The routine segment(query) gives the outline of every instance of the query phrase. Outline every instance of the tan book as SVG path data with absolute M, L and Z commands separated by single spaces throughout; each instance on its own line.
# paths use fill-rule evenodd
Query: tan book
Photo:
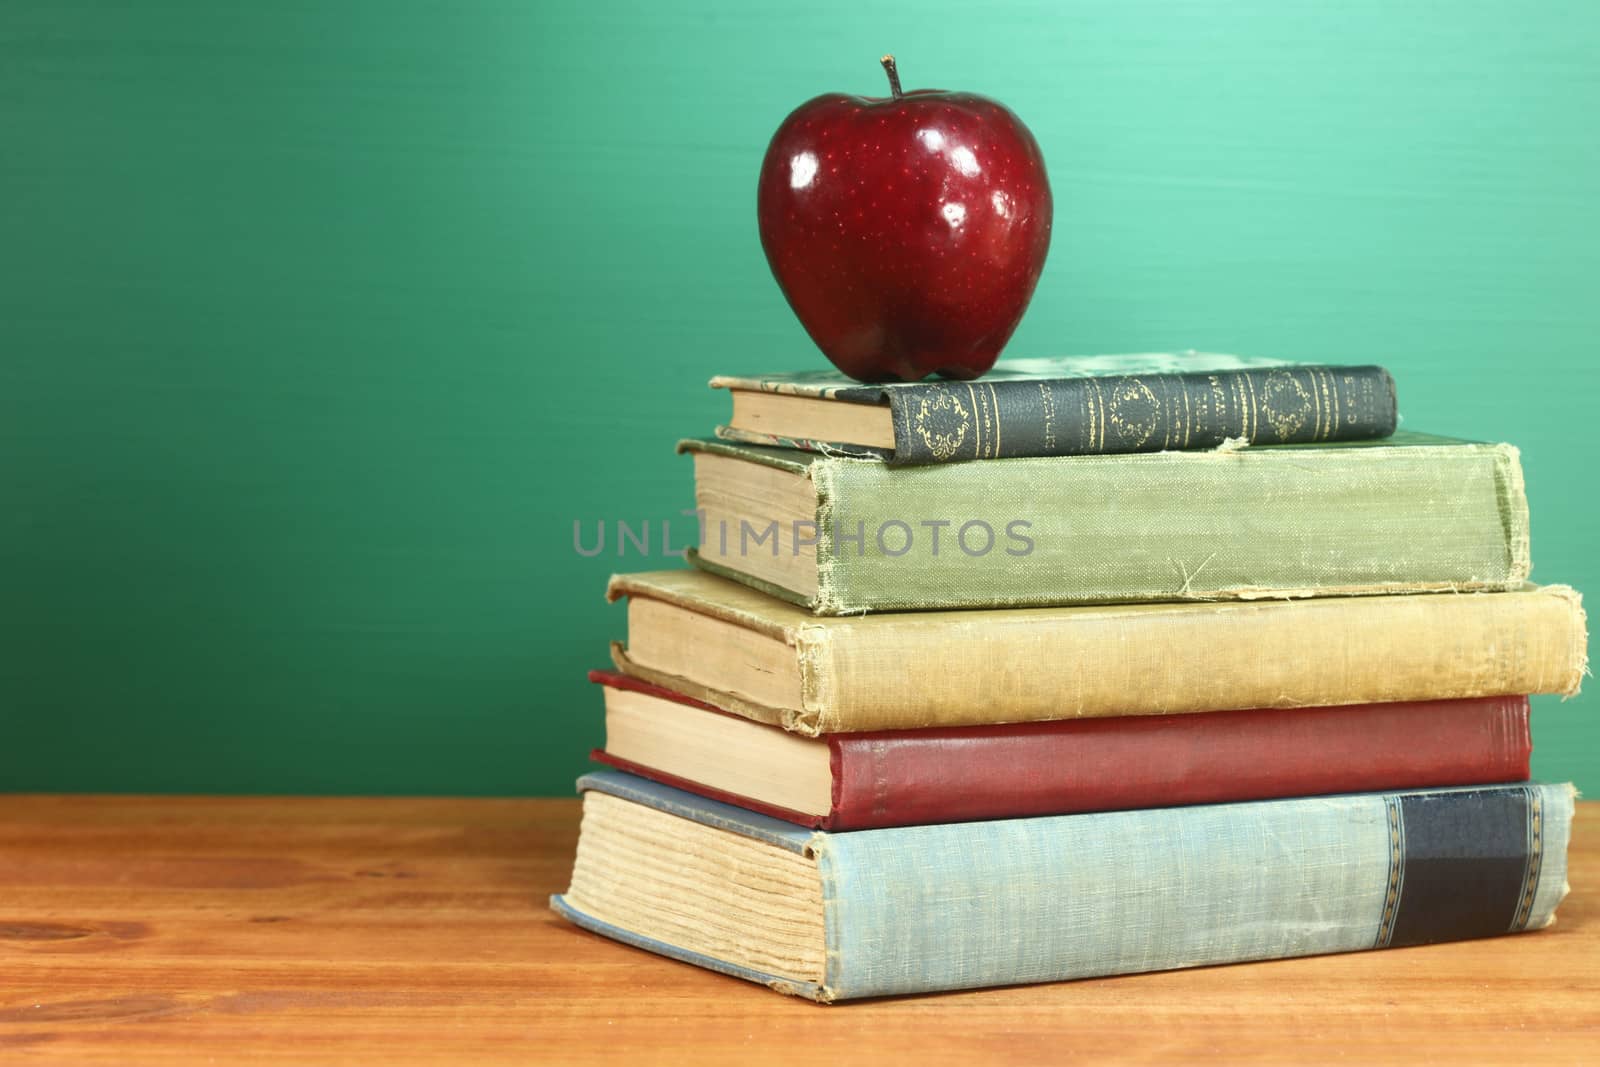
M 1567 586 L 1534 586 L 1503 593 L 1348 597 L 1242 602 L 1194 602 L 821 617 L 732 581 L 693 569 L 613 576 L 608 597 L 628 599 L 628 642 L 612 646 L 618 670 L 732 712 L 811 736 L 826 733 L 1258 708 L 1284 708 L 1532 693 L 1576 694 L 1586 665 L 1586 630 L 1580 595 Z

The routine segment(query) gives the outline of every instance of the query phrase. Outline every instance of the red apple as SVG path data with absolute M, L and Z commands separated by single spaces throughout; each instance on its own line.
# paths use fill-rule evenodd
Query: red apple
M 1041 153 L 1031 133 L 1011 110 L 984 96 L 933 89 L 902 93 L 892 55 L 885 58 L 892 95 L 886 99 L 827 93 L 803 104 L 788 116 L 771 139 L 758 180 L 758 216 L 761 241 L 778 284 L 810 336 L 839 370 L 861 381 L 919 380 L 932 373 L 965 380 L 988 372 L 1018 324 L 1037 283 L 1049 246 L 1053 203 Z

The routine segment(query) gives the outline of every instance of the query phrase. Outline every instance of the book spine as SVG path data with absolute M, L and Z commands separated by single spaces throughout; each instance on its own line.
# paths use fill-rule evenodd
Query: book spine
M 816 613 L 840 616 L 868 611 L 1449 591 L 1495 591 L 1521 586 L 1530 570 L 1527 506 L 1518 452 L 1509 445 L 1457 444 L 1222 451 L 1011 460 L 892 470 L 879 463 L 823 458 L 811 465 L 818 503 Z
M 1233 437 L 1260 444 L 1305 443 L 1385 437 L 1396 428 L 1396 396 L 1393 378 L 1380 366 L 1310 366 L 1200 373 L 1128 375 L 1061 380 L 936 383 L 887 390 L 895 439 L 891 465 L 916 465 L 975 459 L 1145 452 L 1211 448 Z
M 827 828 L 841 830 L 1253 800 L 1298 796 L 1521 781 L 1527 778 L 1531 748 L 1526 697 L 1490 697 L 1482 699 L 1309 708 L 1292 711 L 1252 710 L 1176 716 L 1133 716 L 1048 724 L 1033 728 L 991 727 L 832 736 L 835 807 Z
M 818 999 L 838 999 L 1059 980 L 1437 942 L 1536 929 L 1548 924 L 1566 889 L 1566 851 L 1573 806 L 1572 787 L 1534 785 L 1405 794 L 1374 794 L 918 827 L 824 836 L 813 844 L 823 879 L 828 967 Z
M 1481 697 L 1512 693 L 1576 693 L 1586 667 L 1586 635 L 1580 597 L 1568 587 L 1552 586 L 1488 596 L 1425 596 L 1317 599 L 1246 604 L 1144 605 L 1053 611 L 915 613 L 801 629 L 795 638 L 802 668 L 803 705 L 785 724 L 801 733 L 857 732 L 1134 715 L 1161 715 L 1243 708 L 1286 708 Z

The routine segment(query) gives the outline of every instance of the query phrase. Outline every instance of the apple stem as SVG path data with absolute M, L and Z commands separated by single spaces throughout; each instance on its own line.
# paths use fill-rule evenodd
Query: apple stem
M 890 85 L 893 100 L 902 100 L 902 90 L 897 70 L 895 58 L 891 53 L 881 57 L 880 61 L 886 71 Z

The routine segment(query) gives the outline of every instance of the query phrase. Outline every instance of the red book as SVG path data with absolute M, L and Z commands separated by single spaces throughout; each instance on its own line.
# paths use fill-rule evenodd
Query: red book
M 1528 698 L 1517 696 L 1293 709 L 1269 709 L 1068 720 L 991 726 L 828 735 L 810 739 L 724 712 L 674 692 L 610 672 L 594 671 L 588 677 L 606 688 L 607 743 L 592 758 L 631 773 L 803 825 L 838 831 L 908 825 L 1265 799 L 1307 795 L 1523 781 L 1528 777 L 1530 749 Z

